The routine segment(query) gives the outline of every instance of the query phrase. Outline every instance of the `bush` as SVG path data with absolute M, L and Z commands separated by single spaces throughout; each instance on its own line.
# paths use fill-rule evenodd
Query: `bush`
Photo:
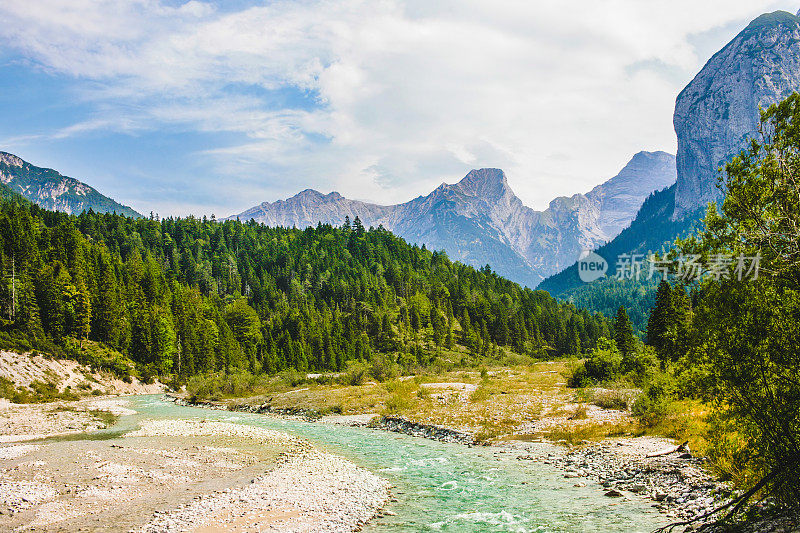
M 490 395 L 490 391 L 488 387 L 485 383 L 481 383 L 470 395 L 470 402 L 479 402 L 488 399 Z
M 281 371 L 279 374 L 280 380 L 290 387 L 296 387 L 303 384 L 307 383 L 308 381 L 305 373 L 304 373 L 292 368 Z
M 604 338 L 599 338 L 597 346 L 582 365 L 580 365 L 574 369 L 571 376 L 568 381 L 570 386 L 575 387 L 583 387 L 617 379 L 621 373 L 623 356 L 618 350 L 614 341 Z
M 589 357 L 584 364 L 586 371 L 586 375 L 596 383 L 615 380 L 621 374 L 623 357 L 617 348 L 616 343 L 612 340 L 601 338 L 598 342 L 598 346 L 594 349 Z
M 363 362 L 357 361 L 348 361 L 346 370 L 342 376 L 341 380 L 343 384 L 354 386 L 362 385 L 366 380 L 369 368 Z
M 649 346 L 643 346 L 638 349 L 628 356 L 623 358 L 622 365 L 622 371 L 627 375 L 629 380 L 636 385 L 640 386 L 649 381 L 658 370 L 660 365 L 659 361 L 654 349 Z
M 400 373 L 400 367 L 396 364 L 387 356 L 383 355 L 376 357 L 370 362 L 369 373 L 376 381 L 381 382 L 387 381 L 396 378 Z
M 393 393 L 386 401 L 386 410 L 385 410 L 387 414 L 398 414 L 405 410 L 409 408 L 411 403 L 410 400 L 400 393 Z
M 642 393 L 633 404 L 632 409 L 633 414 L 638 418 L 643 425 L 652 427 L 665 419 L 668 415 L 672 396 L 674 391 L 675 383 L 674 378 L 668 374 L 664 373 L 656 374 L 645 386 Z
M 654 350 L 650 347 L 639 346 L 631 354 L 623 356 L 616 346 L 616 342 L 602 337 L 598 342 L 598 346 L 594 349 L 584 363 L 575 367 L 567 377 L 568 386 L 577 388 L 618 381 L 628 381 L 637 385 L 641 385 L 649 380 L 659 369 L 659 362 Z
M 209 374 L 192 376 L 187 384 L 187 391 L 192 401 L 200 401 L 209 400 L 216 401 L 228 397 L 239 397 L 256 395 L 268 389 L 270 384 L 267 376 L 255 375 L 245 371 L 231 374 Z
M 626 410 L 629 408 L 631 391 L 607 390 L 603 390 L 601 391 L 596 391 L 592 399 L 592 403 L 605 409 Z
M 591 386 L 593 383 L 592 379 L 589 377 L 584 362 L 574 367 L 571 372 L 568 373 L 567 378 L 567 383 L 569 387 L 576 388 L 582 388 Z

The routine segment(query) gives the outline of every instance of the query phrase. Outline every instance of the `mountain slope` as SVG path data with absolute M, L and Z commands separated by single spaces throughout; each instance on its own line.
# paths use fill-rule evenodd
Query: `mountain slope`
M 716 188 L 718 169 L 734 155 L 746 147 L 748 139 L 758 137 L 759 117 L 759 106 L 765 108 L 782 100 L 800 87 L 800 18 L 785 11 L 763 14 L 754 20 L 722 49 L 713 56 L 677 98 L 674 116 L 674 124 L 678 139 L 677 163 L 678 171 L 675 217 L 679 218 L 691 213 L 695 209 L 719 198 L 719 192 Z
M 705 212 L 701 207 L 691 214 L 673 221 L 672 215 L 675 207 L 675 185 L 655 193 L 646 199 L 633 222 L 609 243 L 594 251 L 608 262 L 608 276 L 613 276 L 616 271 L 616 261 L 619 256 L 625 254 L 647 254 L 653 251 L 660 251 L 671 246 L 677 238 L 686 236 L 700 221 Z M 548 291 L 553 295 L 562 295 L 568 291 L 581 288 L 593 289 L 604 281 L 597 281 L 587 285 L 582 282 L 578 276 L 577 265 L 574 263 L 567 268 L 543 281 L 538 288 Z
M 677 181 L 674 187 L 654 195 L 645 202 L 631 225 L 608 244 L 596 251 L 609 262 L 609 273 L 613 273 L 617 256 L 622 254 L 655 252 L 685 235 L 700 223 L 708 202 L 720 199 L 717 179 L 720 167 L 745 147 L 749 139 L 758 138 L 760 121 L 758 108 L 778 102 L 800 88 L 800 18 L 787 12 L 779 11 L 758 17 L 707 62 L 700 72 L 677 97 L 674 118 L 674 124 L 678 140 Z M 606 279 L 584 285 L 577 277 L 577 266 L 573 265 L 542 282 L 540 288 L 596 311 L 608 313 L 622 305 L 635 310 L 656 289 L 654 284 Z
M 653 191 L 672 184 L 675 179 L 675 156 L 661 152 L 641 152 L 635 156 L 618 175 L 588 193 L 554 199 L 545 211 L 536 211 L 528 207 L 514 194 L 502 170 L 489 168 L 473 170 L 456 184 L 443 184 L 429 194 L 399 205 L 383 206 L 348 199 L 335 192 L 326 195 L 312 190 L 306 190 L 289 199 L 263 203 L 231 218 L 252 219 L 274 226 L 307 227 L 320 223 L 341 224 L 347 215 L 352 221 L 357 215 L 365 226 L 383 226 L 409 241 L 446 251 L 449 256 L 472 266 L 490 265 L 500 274 L 527 286 L 536 286 L 541 280 L 572 262 L 584 248 L 592 248 L 611 239 L 630 222 L 642 201 Z
M 122 205 L 103 195 L 88 185 L 70 177 L 64 176 L 54 170 L 35 166 L 10 153 L 0 152 L 0 182 L 9 189 L 44 208 L 76 214 L 89 209 L 102 213 L 111 212 L 133 217 L 141 217 L 141 215 L 129 207 Z

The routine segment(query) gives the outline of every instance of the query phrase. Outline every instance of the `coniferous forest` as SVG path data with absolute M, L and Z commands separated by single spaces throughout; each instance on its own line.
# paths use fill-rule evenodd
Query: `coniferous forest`
M 461 345 L 462 365 L 470 359 L 498 355 L 502 349 L 537 357 L 577 354 L 595 345 L 598 338 L 609 335 L 606 319 L 558 302 L 544 292 L 525 289 L 494 274 L 488 267 L 478 270 L 449 260 L 445 254 L 410 245 L 382 228 L 365 229 L 358 219 L 338 227 L 326 225 L 306 229 L 270 228 L 256 223 L 193 218 L 141 219 L 89 212 L 74 216 L 47 211 L 14 197 L 5 199 L 0 208 L 0 238 L 2 242 L 2 341 L 8 348 L 33 349 L 75 357 L 122 374 L 131 373 L 181 382 L 198 373 L 240 370 L 273 373 L 286 369 L 305 371 L 338 371 L 352 360 L 368 361 L 377 356 L 386 356 L 407 369 L 430 364 L 441 352 Z

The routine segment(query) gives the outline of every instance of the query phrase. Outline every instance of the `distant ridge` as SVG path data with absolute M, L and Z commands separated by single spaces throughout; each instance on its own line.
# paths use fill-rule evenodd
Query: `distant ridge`
M 118 203 L 112 199 L 103 195 L 92 187 L 76 179 L 61 174 L 55 170 L 35 166 L 10 153 L 0 151 L 0 183 L 10 190 L 46 209 L 74 214 L 90 209 L 100 213 L 115 212 L 122 215 L 133 217 L 143 216 L 131 208 Z
M 536 211 L 528 207 L 514 194 L 503 171 L 496 168 L 473 169 L 460 181 L 454 184 L 443 183 L 429 194 L 402 204 L 386 206 L 346 198 L 336 192 L 325 194 L 307 188 L 289 199 L 262 203 L 230 218 L 253 219 L 271 226 L 308 227 L 320 223 L 341 224 L 347 216 L 352 220 L 357 216 L 365 226 L 382 226 L 407 240 L 434 249 L 446 251 L 451 258 L 478 267 L 488 264 L 500 274 L 524 285 L 535 287 L 544 278 L 571 264 L 584 248 L 592 248 L 610 240 L 629 224 L 646 197 L 654 191 L 672 185 L 675 180 L 675 157 L 664 152 L 639 152 L 618 175 L 587 193 L 554 199 L 545 211 Z

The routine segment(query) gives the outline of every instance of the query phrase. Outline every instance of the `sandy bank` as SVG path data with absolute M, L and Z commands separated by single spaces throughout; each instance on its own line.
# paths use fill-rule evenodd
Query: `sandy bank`
M 307 441 L 279 431 L 224 422 L 189 420 L 145 420 L 139 430 L 109 440 L 52 440 L 28 444 L 0 446 L 0 530 L 9 531 L 261 531 L 353 531 L 374 515 L 388 498 L 387 482 L 341 458 L 316 451 Z M 92 406 L 118 410 L 128 409 L 121 400 L 101 400 Z M 47 420 L 50 406 L 25 406 L 29 414 L 37 412 Z

